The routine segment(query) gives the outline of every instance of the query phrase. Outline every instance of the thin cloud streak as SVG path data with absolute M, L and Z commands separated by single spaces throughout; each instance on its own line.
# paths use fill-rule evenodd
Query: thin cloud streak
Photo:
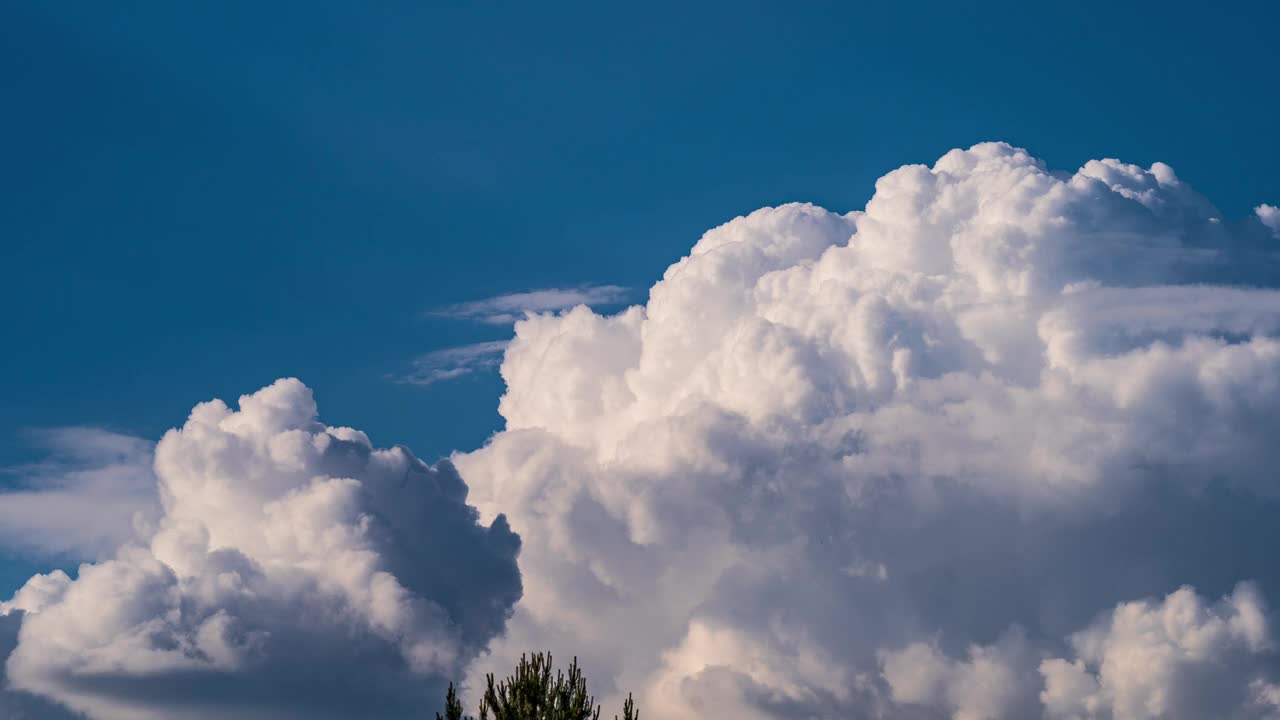
M 498 341 L 482 342 L 434 351 L 420 356 L 412 361 L 410 371 L 401 377 L 396 378 L 396 382 L 426 387 L 439 382 L 451 380 L 473 374 L 478 371 L 495 368 L 500 364 L 503 352 L 510 341 Z
M 617 304 L 625 301 L 630 292 L 630 288 L 614 285 L 588 285 L 575 288 L 548 288 L 500 295 L 484 299 L 448 305 L 428 311 L 428 315 L 499 325 L 511 324 L 532 313 L 561 311 L 580 305 L 592 306 Z

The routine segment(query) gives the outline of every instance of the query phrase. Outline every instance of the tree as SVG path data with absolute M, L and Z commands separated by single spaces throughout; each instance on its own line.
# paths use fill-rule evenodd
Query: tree
M 458 700 L 454 685 L 450 683 L 446 696 L 445 715 L 442 717 L 437 711 L 436 720 L 464 720 L 463 709 L 460 701 Z
M 479 720 L 599 720 L 601 708 L 587 691 L 585 679 L 575 657 L 566 672 L 553 671 L 552 655 L 539 652 L 529 656 L 521 656 L 514 674 L 499 682 L 491 672 L 486 677 L 486 687 L 479 706 Z M 463 715 L 463 708 L 451 683 L 446 698 L 444 717 L 437 713 L 436 720 L 475 720 Z M 639 714 L 630 693 L 624 703 L 622 717 L 615 716 L 615 720 L 639 720 Z

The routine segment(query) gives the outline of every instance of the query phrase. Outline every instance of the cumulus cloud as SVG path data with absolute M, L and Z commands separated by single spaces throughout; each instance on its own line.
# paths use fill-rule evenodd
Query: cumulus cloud
M 1074 658 L 1046 660 L 1039 666 L 1045 685 L 1041 695 L 1048 718 L 1112 717 L 1116 720 L 1147 720 L 1155 718 L 1254 717 L 1267 710 L 1265 688 L 1270 685 L 1257 658 L 1273 649 L 1266 610 L 1256 590 L 1244 584 L 1215 605 L 1208 605 L 1190 588 L 1180 588 L 1160 602 L 1141 601 L 1125 603 L 1087 629 L 1070 637 Z
M 424 387 L 440 382 L 453 380 L 486 370 L 491 371 L 499 365 L 508 341 L 490 341 L 443 349 L 424 354 L 413 360 L 409 371 L 397 379 L 400 382 Z
M 1036 712 L 1034 689 L 1035 657 L 1020 631 L 1013 629 L 992 646 L 971 646 L 964 660 L 954 660 L 943 655 L 934 644 L 918 641 L 898 651 L 881 653 L 883 675 L 894 703 L 941 708 L 956 720 L 982 720 L 990 718 L 1033 717 Z
M 484 519 L 505 511 L 521 537 L 525 594 L 504 636 L 473 672 L 499 668 L 532 646 L 580 656 L 606 694 L 635 690 L 656 718 L 925 718 L 1126 717 L 1171 677 L 1199 677 L 1200 659 L 1169 660 L 1170 675 L 1144 680 L 1121 662 L 1145 627 L 1185 618 L 1185 626 L 1141 641 L 1154 659 L 1212 634 L 1212 657 L 1230 657 L 1240 681 L 1226 693 L 1209 681 L 1180 688 L 1188 707 L 1218 707 L 1224 717 L 1262 717 L 1278 678 L 1248 625 L 1280 584 L 1269 550 L 1280 542 L 1277 432 L 1280 428 L 1280 299 L 1272 257 L 1245 223 L 1231 223 L 1164 164 L 1143 168 L 1113 160 L 1091 161 L 1074 173 L 1052 171 L 1024 151 L 1002 144 L 984 144 L 884 175 L 864 209 L 842 214 L 802 203 L 762 209 L 711 230 L 651 288 L 646 304 L 607 316 L 582 307 L 520 320 L 502 363 L 504 429 L 479 450 L 453 457 Z M 1194 598 L 1228 595 L 1221 607 Z
M 970 647 L 967 659 L 946 658 L 935 646 L 919 642 L 882 655 L 883 674 L 897 703 L 941 708 L 955 718 L 1033 717 L 1037 712 L 1035 699 L 1042 703 L 1044 717 L 1060 720 L 1095 718 L 1133 720 L 1261 717 L 1273 709 L 1269 692 L 1275 687 L 1264 673 L 1270 669 L 1271 636 L 1266 609 L 1254 588 L 1244 584 L 1212 606 L 1186 586 L 1157 601 L 1143 600 L 1123 603 L 1068 639 L 1074 657 L 1041 659 L 1036 673 L 1036 658 L 1017 635 L 990 647 Z
M 587 284 L 576 288 L 550 288 L 505 294 L 483 299 L 449 305 L 429 311 L 431 315 L 467 320 L 498 325 L 508 325 L 533 313 L 559 311 L 581 305 L 590 306 L 605 306 L 617 304 L 625 300 L 629 292 L 628 288 L 614 285 L 599 285 Z
M 21 618 L 16 644 L 5 665 L 10 687 L 101 720 L 200 720 L 234 715 L 245 718 L 418 717 L 436 701 L 443 681 L 456 675 L 501 629 L 522 588 L 515 560 L 520 541 L 500 516 L 479 525 L 464 484 L 448 461 L 430 468 L 403 448 L 377 449 L 362 431 L 320 424 L 310 389 L 290 378 L 240 398 L 238 411 L 217 400 L 197 405 L 182 428 L 169 431 L 155 447 L 154 473 L 162 512 L 138 542 L 123 543 L 108 560 L 81 565 L 73 577 L 59 571 L 34 577 L 0 611 L 1 619 Z
M 158 511 L 155 478 L 151 475 L 152 443 L 143 439 L 93 428 L 74 427 L 36 430 L 28 434 L 34 444 L 49 453 L 41 462 L 1 470 L 11 481 L 0 493 L 0 544 L 10 550 L 42 557 L 57 557 L 77 560 L 102 558 L 151 522 Z
M 100 720 L 202 720 L 234 712 L 238 718 L 421 717 L 437 701 L 441 680 L 468 668 L 473 680 L 533 648 L 579 656 L 607 703 L 633 689 L 652 718 L 786 720 L 803 718 L 996 719 L 1270 718 L 1280 716 L 1280 676 L 1266 598 L 1280 595 L 1276 430 L 1280 430 L 1280 290 L 1266 210 L 1233 224 L 1166 166 L 1092 160 L 1074 173 L 1052 171 L 1022 150 L 988 143 L 883 176 L 863 210 L 840 214 L 802 203 L 760 210 L 711 230 L 651 288 L 645 304 L 607 315 L 566 299 L 506 299 L 448 315 L 515 324 L 515 339 L 426 355 L 414 371 L 427 384 L 502 362 L 504 429 L 481 448 L 430 468 L 401 448 L 378 449 L 359 431 L 320 424 L 308 389 L 285 380 L 229 406 L 207 402 L 154 448 L 159 511 L 115 534 L 106 560 L 36 577 L 0 609 L 0 652 L 10 649 L 0 713 L 83 711 Z

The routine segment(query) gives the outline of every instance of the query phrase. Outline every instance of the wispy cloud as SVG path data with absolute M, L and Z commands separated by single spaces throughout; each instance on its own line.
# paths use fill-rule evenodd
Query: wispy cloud
M 626 301 L 631 289 L 622 286 L 585 284 L 574 288 L 547 288 L 504 294 L 478 300 L 446 305 L 429 310 L 426 315 L 494 325 L 510 325 L 532 313 L 560 311 L 580 305 L 597 306 L 616 305 Z M 501 340 L 476 343 L 438 350 L 420 356 L 411 361 L 409 372 L 389 377 L 399 383 L 427 386 L 460 378 L 496 368 L 509 341 Z
M 511 324 L 530 313 L 559 311 L 579 305 L 593 306 L 617 304 L 626 300 L 629 293 L 629 288 L 615 285 L 588 285 L 575 288 L 549 288 L 506 294 L 478 300 L 448 305 L 428 311 L 429 315 L 474 321 L 490 324 Z
M 154 514 L 158 506 L 152 467 L 152 442 L 87 426 L 31 430 L 26 435 L 32 444 L 49 452 L 41 462 L 0 468 L 0 545 L 7 550 L 37 556 L 60 556 L 79 559 L 93 559 L 133 537 L 137 523 Z
M 477 343 L 433 351 L 413 359 L 409 372 L 396 378 L 397 382 L 422 386 L 428 386 L 438 382 L 446 381 L 473 374 L 478 371 L 495 368 L 500 364 L 503 352 L 509 341 L 504 340 Z

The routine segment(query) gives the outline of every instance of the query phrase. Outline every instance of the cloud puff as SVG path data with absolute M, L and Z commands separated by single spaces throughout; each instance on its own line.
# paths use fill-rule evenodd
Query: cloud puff
M 1157 603 L 1142 601 L 1125 603 L 1087 629 L 1072 636 L 1070 642 L 1076 658 L 1045 660 L 1040 667 L 1046 686 L 1041 695 L 1048 717 L 1065 719 L 1106 716 L 1119 720 L 1145 720 L 1156 718 L 1254 717 L 1276 709 L 1257 690 L 1271 686 L 1266 677 L 1257 675 L 1259 667 L 1256 657 L 1272 650 L 1266 610 L 1255 589 L 1243 584 L 1213 607 L 1205 603 L 1191 588 L 1181 588 Z
M 155 479 L 151 474 L 152 444 L 142 439 L 98 429 L 71 427 L 35 431 L 29 434 L 34 444 L 50 452 L 42 462 L 7 469 L 3 472 L 14 479 L 10 487 L 0 491 L 0 545 L 35 556 L 70 558 L 74 560 L 103 558 L 121 544 L 135 537 L 138 527 L 153 521 L 159 506 Z
M 431 315 L 482 322 L 487 324 L 508 325 L 533 313 L 558 311 L 581 305 L 589 306 L 614 305 L 625 300 L 629 292 L 628 288 L 614 285 L 596 285 L 589 284 L 576 288 L 551 288 L 505 294 L 479 300 L 449 305 L 430 311 Z
M 635 689 L 655 715 L 667 718 L 952 717 L 1048 717 L 1066 705 L 1042 702 L 1041 661 L 1058 656 L 1084 663 L 1070 688 L 1115 687 L 1129 671 L 1100 669 L 1106 654 L 1063 656 L 1063 641 L 1109 608 L 1188 585 L 1213 598 L 1252 578 L 1259 594 L 1280 594 L 1280 576 L 1267 550 L 1280 542 L 1276 433 L 1280 427 L 1280 295 L 1273 256 L 1244 223 L 1232 225 L 1163 163 L 1145 169 L 1113 160 L 1091 161 L 1074 173 L 1052 172 L 1024 151 L 1003 144 L 984 144 L 884 175 L 864 210 L 840 214 L 802 203 L 759 210 L 710 231 L 652 287 L 646 304 L 605 316 L 582 307 L 520 321 L 503 361 L 505 429 L 479 450 L 454 457 L 484 518 L 504 511 L 523 538 L 525 594 L 505 636 L 475 671 L 498 668 L 530 646 L 579 655 L 606 692 Z M 1256 695 L 1266 697 L 1277 676 L 1264 669 L 1265 652 L 1238 652 Z
M 1280 208 L 1266 204 L 1262 204 L 1255 209 L 1255 213 L 1259 220 L 1268 228 L 1280 238 Z
M 192 719 L 235 716 L 248 718 L 421 717 L 424 704 L 434 704 L 441 682 L 459 672 L 501 629 L 522 588 L 515 560 L 520 541 L 501 517 L 477 525 L 475 510 L 466 504 L 467 488 L 448 462 L 429 468 L 404 448 L 378 449 L 358 430 L 319 424 L 310 389 L 289 378 L 240 398 L 239 411 L 215 400 L 195 407 L 183 428 L 168 432 L 155 448 L 154 470 L 163 511 L 142 542 L 123 544 L 109 560 L 80 566 L 74 579 L 60 572 L 34 577 L 0 612 L 22 617 L 18 641 L 6 664 L 8 682 L 19 690 L 45 697 L 100 720 Z
M 1042 707 L 1043 717 L 1065 720 L 1093 718 L 1132 720 L 1264 717 L 1276 708 L 1268 695 L 1274 686 L 1266 676 L 1272 640 L 1265 607 L 1253 587 L 1243 585 L 1214 605 L 1209 605 L 1190 588 L 1180 588 L 1159 602 L 1137 601 L 1123 603 L 1069 639 L 1073 658 L 1044 658 L 1038 664 L 1017 632 L 991 647 L 971 646 L 964 661 L 946 657 L 933 644 L 917 642 L 899 650 L 882 654 L 883 675 L 897 703 L 938 707 L 959 720 L 1008 717 L 1034 717 Z
M 934 643 L 917 641 L 898 651 L 882 653 L 883 676 L 894 702 L 903 705 L 921 705 L 940 708 L 956 720 L 982 720 L 988 718 L 1033 717 L 1036 713 L 1035 656 L 1019 631 L 1013 629 L 992 646 L 971 646 L 963 660 L 954 660 L 943 655 Z

